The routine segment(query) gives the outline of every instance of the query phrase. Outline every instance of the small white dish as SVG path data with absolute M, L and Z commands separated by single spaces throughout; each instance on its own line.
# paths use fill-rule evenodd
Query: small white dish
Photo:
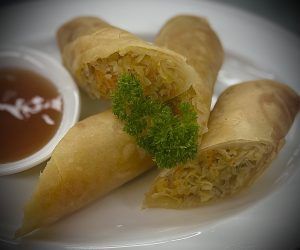
M 39 74 L 47 78 L 54 84 L 61 96 L 63 101 L 63 111 L 62 118 L 60 125 L 55 134 L 49 142 L 39 150 L 31 155 L 18 161 L 0 164 L 0 175 L 8 175 L 26 170 L 48 159 L 55 147 L 71 126 L 73 126 L 78 119 L 80 110 L 80 105 L 79 90 L 71 77 L 60 63 L 50 57 L 50 56 L 39 51 L 24 47 L 16 47 L 12 48 L 6 47 L 8 48 L 0 48 L 0 68 L 15 67 L 30 70 Z

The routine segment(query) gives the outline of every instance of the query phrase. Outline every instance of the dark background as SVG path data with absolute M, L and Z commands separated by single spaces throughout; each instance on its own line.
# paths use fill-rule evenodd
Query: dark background
M 256 14 L 270 20 L 271 21 L 294 33 L 297 33 L 298 37 L 300 34 L 300 14 L 299 1 L 283 0 L 284 1 L 272 0 L 213 0 L 221 3 L 231 5 L 245 10 Z M 0 8 L 9 5 L 16 4 L 28 1 L 35 1 L 33 0 L 0 0 Z M 42 0 L 34 0 L 37 1 L 44 1 Z
M 217 2 L 228 4 L 245 10 L 254 13 L 267 19 L 295 33 L 299 36 L 300 34 L 300 14 L 299 1 L 283 0 L 284 1 L 272 0 L 214 0 Z

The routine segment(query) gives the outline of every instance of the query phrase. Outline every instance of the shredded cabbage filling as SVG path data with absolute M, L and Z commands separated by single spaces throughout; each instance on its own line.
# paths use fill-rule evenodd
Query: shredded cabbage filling
M 165 58 L 163 59 L 156 56 L 151 56 L 145 53 L 135 53 L 131 51 L 121 55 L 117 52 L 106 58 L 97 60 L 96 62 L 87 64 L 83 70 L 83 74 L 85 77 L 85 82 L 87 85 L 82 87 L 87 88 L 89 93 L 92 93 L 96 97 L 109 97 L 112 90 L 114 90 L 119 76 L 124 73 L 134 73 L 141 82 L 145 95 L 164 101 L 169 99 L 177 94 L 178 90 L 178 87 L 184 84 L 183 74 L 178 71 L 174 62 Z
M 181 204 L 187 207 L 210 201 L 218 198 L 222 198 L 236 193 L 254 181 L 256 177 L 266 165 L 272 154 L 272 147 L 265 144 L 244 144 L 246 145 L 233 146 L 206 150 L 202 152 L 197 164 L 196 163 L 178 167 L 170 174 L 158 178 L 155 186 L 151 193 L 152 197 L 161 201 L 165 201 L 169 205 L 180 208 Z

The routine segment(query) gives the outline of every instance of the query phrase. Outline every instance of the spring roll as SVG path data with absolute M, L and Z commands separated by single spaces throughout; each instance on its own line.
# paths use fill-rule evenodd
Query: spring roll
M 137 146 L 133 138 L 125 133 L 122 129 L 122 125 L 109 110 L 104 113 L 99 114 L 86 119 L 80 122 L 66 134 L 54 151 L 51 158 L 41 176 L 36 190 L 25 208 L 22 228 L 17 231 L 16 236 L 20 237 L 38 228 L 48 225 L 82 207 L 92 201 L 102 196 L 138 175 L 154 166 L 150 156 Z M 181 96 L 182 100 L 190 98 L 197 101 L 193 102 L 195 107 L 205 107 L 210 105 L 210 99 L 206 96 L 203 100 L 204 104 L 200 103 L 201 97 L 201 93 L 196 96 L 195 92 L 203 88 L 203 95 L 210 92 L 210 90 L 205 90 L 205 86 L 211 90 L 217 75 L 217 68 L 200 74 L 200 70 L 196 73 L 197 81 L 190 90 L 190 94 Z M 187 38 L 195 41 L 194 47 L 199 46 L 205 48 L 212 53 L 219 53 L 221 49 L 220 45 L 216 46 L 212 44 L 220 43 L 207 42 L 202 39 L 198 39 L 199 34 L 210 37 L 213 32 L 205 21 L 202 29 Z M 62 44 L 67 43 L 64 41 L 75 39 L 77 35 L 87 32 L 87 28 L 83 27 L 75 33 L 60 34 Z M 203 113 L 198 113 L 198 118 L 206 125 L 209 109 L 205 108 Z M 210 59 L 206 60 L 205 51 L 201 50 L 196 53 L 198 57 L 203 56 L 202 63 L 212 63 Z M 198 22 L 202 23 L 202 19 L 198 18 L 193 18 L 195 27 Z M 98 29 L 97 25 L 100 25 L 98 18 L 92 29 Z M 182 47 L 185 47 L 187 42 L 182 41 Z M 179 100 L 172 100 L 174 106 Z M 224 57 L 221 52 L 218 57 Z M 176 48 L 180 50 L 180 44 Z M 186 28 L 192 25 L 189 23 Z M 193 53 L 189 54 L 190 59 Z M 199 62 L 199 69 L 202 67 Z M 200 79 L 201 74 L 204 80 Z M 218 38 L 214 35 L 214 40 Z
M 114 27 L 100 19 L 95 17 L 78 17 L 64 24 L 57 32 L 57 40 L 62 55 L 63 63 L 73 76 L 79 86 L 87 92 L 91 97 L 98 98 L 109 98 L 116 85 L 117 80 L 119 75 L 126 72 L 130 72 L 135 74 L 141 82 L 145 94 L 164 101 L 168 100 L 186 91 L 195 80 L 194 70 L 186 63 L 186 59 L 182 56 L 168 49 L 164 49 L 144 41 L 130 33 L 121 29 Z
M 68 132 L 56 147 L 49 162 L 41 175 L 36 189 L 30 200 L 25 207 L 24 212 L 23 227 L 16 232 L 17 237 L 24 235 L 38 228 L 52 223 L 65 215 L 69 214 L 90 202 L 102 196 L 144 172 L 153 165 L 151 157 L 138 147 L 132 137 L 123 132 L 123 126 L 119 120 L 114 116 L 110 110 L 104 112 L 90 117 L 79 122 L 72 128 Z
M 155 40 L 155 44 L 172 50 L 182 55 L 187 58 L 187 63 L 193 67 L 196 71 L 198 76 L 198 81 L 194 82 L 188 90 L 179 96 L 175 98 L 170 102 L 173 107 L 177 107 L 179 102 L 187 102 L 193 105 L 198 115 L 198 122 L 201 128 L 199 132 L 199 144 L 200 146 L 201 135 L 207 131 L 207 124 L 210 112 L 211 102 L 214 87 L 219 70 L 222 65 L 224 57 L 224 52 L 219 39 L 205 18 L 187 15 L 180 15 L 172 18 L 163 26 Z
M 300 99 L 298 95 L 287 86 L 270 80 L 260 80 L 233 85 L 221 94 L 210 116 L 207 133 L 203 137 L 201 147 L 197 161 L 174 169 L 171 174 L 163 172 L 157 178 L 145 198 L 144 205 L 148 207 L 179 208 L 187 208 L 196 206 L 235 194 L 252 184 L 264 171 L 278 153 L 299 109 Z
M 198 138 L 198 149 L 197 158 L 199 157 L 202 137 L 207 131 L 207 124 L 210 113 L 212 95 L 218 72 L 222 64 L 224 57 L 224 52 L 221 44 L 217 36 L 210 26 L 206 19 L 200 17 L 185 15 L 180 15 L 169 20 L 160 31 L 155 41 L 156 44 L 173 50 L 181 54 L 187 58 L 187 62 L 197 71 L 199 81 L 194 84 L 184 93 L 169 101 L 172 107 L 176 107 L 181 102 L 187 102 L 192 104 L 196 110 L 200 127 Z M 143 205 L 145 207 L 177 207 L 177 204 L 170 204 L 165 202 L 166 199 L 160 198 L 167 195 L 162 190 L 163 196 L 159 191 L 156 195 L 156 188 L 161 182 L 165 183 L 177 173 L 184 167 L 180 165 L 174 168 L 161 171 L 160 175 L 156 178 L 145 198 Z M 197 169 L 198 167 L 197 159 L 187 163 Z M 178 179 L 183 178 L 180 174 L 177 174 Z

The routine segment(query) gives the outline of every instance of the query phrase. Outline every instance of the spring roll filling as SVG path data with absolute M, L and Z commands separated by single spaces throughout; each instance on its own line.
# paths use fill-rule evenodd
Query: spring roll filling
M 178 93 L 178 87 L 184 85 L 184 80 L 183 73 L 176 69 L 175 63 L 165 58 L 160 58 L 154 55 L 150 55 L 146 53 L 137 53 L 130 51 L 122 55 L 118 51 L 106 58 L 97 59 L 95 62 L 86 64 L 83 70 L 83 75 L 87 84 L 86 87 L 90 93 L 92 89 L 96 89 L 92 86 L 96 86 L 97 92 L 93 91 L 94 96 L 99 97 L 109 97 L 111 92 L 115 88 L 118 78 L 121 74 L 129 72 L 135 74 L 141 82 L 145 95 L 164 101 Z
M 203 151 L 197 164 L 189 164 L 185 166 L 179 167 L 170 175 L 165 178 L 159 178 L 153 191 L 152 197 L 159 200 L 164 203 L 173 204 L 176 208 L 182 204 L 189 206 L 194 203 L 203 203 L 237 193 L 241 188 L 250 184 L 255 178 L 257 174 L 261 171 L 272 156 L 272 146 L 263 143 L 257 144 L 252 143 L 238 146 L 228 146 L 220 147 Z

